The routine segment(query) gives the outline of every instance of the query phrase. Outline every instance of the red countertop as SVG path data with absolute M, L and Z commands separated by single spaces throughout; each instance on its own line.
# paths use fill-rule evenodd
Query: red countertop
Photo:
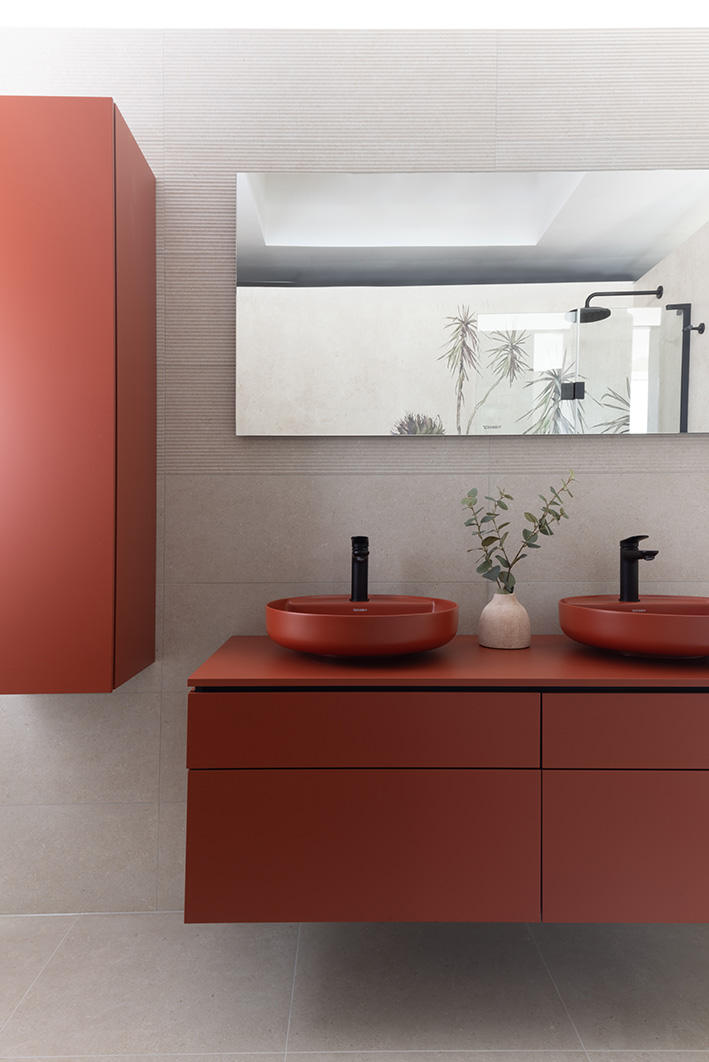
M 480 647 L 475 636 L 458 636 L 441 648 L 425 653 L 386 659 L 333 658 L 304 654 L 280 647 L 265 636 L 233 636 L 188 678 L 188 685 L 200 687 L 469 687 L 680 688 L 709 688 L 709 658 L 676 660 L 670 659 L 627 657 L 585 647 L 560 636 L 533 636 L 531 648 L 521 650 L 498 650 Z

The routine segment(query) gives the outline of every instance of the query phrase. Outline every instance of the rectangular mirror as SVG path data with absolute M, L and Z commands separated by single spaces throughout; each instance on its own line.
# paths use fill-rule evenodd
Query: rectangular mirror
M 623 434 L 687 430 L 689 351 L 688 315 L 677 308 L 678 277 L 692 274 L 697 239 L 709 243 L 709 175 L 703 171 L 662 171 L 563 173 L 408 174 L 254 173 L 237 176 L 237 433 L 248 435 L 404 435 Z M 674 303 L 661 296 L 664 266 L 673 279 Z

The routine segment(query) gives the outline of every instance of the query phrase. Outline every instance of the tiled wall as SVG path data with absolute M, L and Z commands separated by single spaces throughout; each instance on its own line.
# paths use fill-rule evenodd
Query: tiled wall
M 105 95 L 114 97 L 159 180 L 159 662 L 111 696 L 0 697 L 0 912 L 149 910 L 180 908 L 184 785 L 185 679 L 230 634 L 263 632 L 263 602 L 290 592 L 339 591 L 348 578 L 348 544 L 351 533 L 370 534 L 372 589 L 442 594 L 461 602 L 461 632 L 473 632 L 487 591 L 475 574 L 458 500 L 469 487 L 504 485 L 525 508 L 572 466 L 578 481 L 569 521 L 520 572 L 519 591 L 537 633 L 556 633 L 556 599 L 564 594 L 612 591 L 616 583 L 617 543 L 624 534 L 648 532 L 661 555 L 642 575 L 647 590 L 709 594 L 707 515 L 709 456 L 706 437 L 595 438 L 261 439 L 234 436 L 234 177 L 238 169 L 487 169 L 709 167 L 709 31 L 88 31 L 4 31 L 0 39 L 0 94 Z

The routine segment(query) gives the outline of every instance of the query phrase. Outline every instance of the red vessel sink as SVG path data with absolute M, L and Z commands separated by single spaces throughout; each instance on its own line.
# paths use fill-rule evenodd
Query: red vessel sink
M 700 657 L 709 655 L 709 598 L 687 596 L 643 595 L 638 602 L 622 602 L 612 595 L 566 597 L 559 601 L 559 618 L 562 631 L 575 641 L 596 647 L 626 654 L 671 657 Z
M 365 602 L 353 602 L 345 595 L 323 595 L 279 599 L 266 604 L 266 629 L 271 639 L 282 646 L 304 652 L 337 656 L 384 656 L 415 653 L 440 647 L 450 641 L 456 634 L 458 622 L 458 605 L 450 600 L 415 596 L 373 595 Z

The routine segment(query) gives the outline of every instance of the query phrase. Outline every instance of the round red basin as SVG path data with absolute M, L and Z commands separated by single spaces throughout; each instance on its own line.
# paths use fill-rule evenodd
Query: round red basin
M 271 639 L 285 647 L 309 653 L 339 656 L 378 656 L 408 654 L 437 648 L 449 642 L 456 634 L 458 622 L 458 604 L 445 599 L 391 595 L 371 595 L 367 602 L 354 602 L 344 595 L 323 595 L 279 599 L 266 604 L 266 630 Z
M 576 642 L 625 654 L 671 657 L 700 657 L 709 655 L 709 598 L 703 597 L 661 595 L 643 595 L 638 602 L 622 602 L 612 595 L 566 597 L 559 601 L 559 620 L 563 632 Z

